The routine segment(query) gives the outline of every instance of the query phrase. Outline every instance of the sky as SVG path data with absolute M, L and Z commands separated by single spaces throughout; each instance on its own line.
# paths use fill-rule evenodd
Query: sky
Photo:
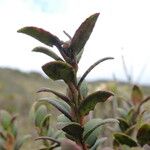
M 17 30 L 25 26 L 34 26 L 42 28 L 56 35 L 63 40 L 68 40 L 66 36 L 63 34 L 63 30 L 67 31 L 72 36 L 82 22 L 88 17 L 97 12 L 101 12 L 92 34 L 86 45 L 82 60 L 79 65 L 79 77 L 83 74 L 89 66 L 93 64 L 97 60 L 101 58 L 111 56 L 115 58 L 114 60 L 109 60 L 100 64 L 96 69 L 95 67 L 86 79 L 114 79 L 114 77 L 118 80 L 122 80 L 126 81 L 126 76 L 123 69 L 122 56 L 124 57 L 125 62 L 128 74 L 132 77 L 134 83 L 139 83 L 150 84 L 150 27 L 150 1 L 148 0 L 14 0 L 16 1 L 8 0 L 0 0 L 0 19 L 1 17 L 0 26 L 0 67 L 9 67 L 22 70 L 23 71 L 36 71 L 42 73 L 41 65 L 53 60 L 47 56 L 39 53 L 31 52 L 32 49 L 37 46 L 44 46 L 44 45 L 31 37 L 23 34 L 17 33 Z M 56 53 L 59 54 L 57 50 L 53 48 Z

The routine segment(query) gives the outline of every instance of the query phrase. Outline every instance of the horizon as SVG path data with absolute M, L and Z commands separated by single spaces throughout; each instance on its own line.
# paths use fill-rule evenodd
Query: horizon
M 0 37 L 1 42 L 0 47 L 1 51 L 0 62 L 0 67 L 16 68 L 25 71 L 36 71 L 42 73 L 41 66 L 51 60 L 53 60 L 44 55 L 36 53 L 31 53 L 32 49 L 37 46 L 43 46 L 43 44 L 28 36 L 17 33 L 17 30 L 25 26 L 37 26 L 49 31 L 64 40 L 68 40 L 66 36 L 63 34 L 63 30 L 67 31 L 72 36 L 82 22 L 93 13 L 100 12 L 100 15 L 91 36 L 86 45 L 82 60 L 79 65 L 80 69 L 78 76 L 81 76 L 89 66 L 99 59 L 104 57 L 111 56 L 115 58 L 114 60 L 107 61 L 101 64 L 90 73 L 87 79 L 93 79 L 102 78 L 113 79 L 115 75 L 118 80 L 127 80 L 123 66 L 122 57 L 123 56 L 125 60 L 127 73 L 133 78 L 133 83 L 150 84 L 150 64 L 149 60 L 150 54 L 150 46 L 149 42 L 150 36 L 150 22 L 148 19 L 150 16 L 150 12 L 149 7 L 150 1 L 146 0 L 138 0 L 129 1 L 131 0 L 122 1 L 114 0 L 113 2 L 110 0 L 105 1 L 99 0 L 89 1 L 91 0 L 72 0 L 71 2 L 68 0 L 59 0 L 59 4 L 57 0 L 16 0 L 15 3 L 10 0 L 1 0 L 0 3 L 1 28 L 0 29 L 1 34 Z M 56 47 L 52 49 L 58 54 Z

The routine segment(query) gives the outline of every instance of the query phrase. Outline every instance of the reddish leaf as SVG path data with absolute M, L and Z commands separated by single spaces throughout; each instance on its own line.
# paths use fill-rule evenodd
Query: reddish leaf
M 134 85 L 133 89 L 132 90 L 131 99 L 134 105 L 139 104 L 143 99 L 143 95 L 140 89 L 137 85 Z
M 55 62 L 51 62 L 44 65 L 42 67 L 43 70 L 47 76 L 54 80 L 58 80 L 62 79 L 63 80 L 67 83 L 71 82 L 75 82 L 75 74 L 74 70 L 71 65 L 68 64 L 64 62 L 58 61 L 53 61 Z
M 82 150 L 76 143 L 70 140 L 65 139 L 65 141 L 64 139 L 61 143 L 61 150 Z
M 67 133 L 67 134 L 72 136 L 76 139 L 81 139 L 82 137 L 83 131 L 84 131 L 83 127 L 79 126 L 81 125 L 77 123 L 72 122 L 74 123 L 70 123 L 61 129 L 63 130 L 63 131 Z
M 71 42 L 70 48 L 72 52 L 74 52 L 76 55 L 82 50 L 90 36 L 92 32 L 96 22 L 99 15 L 99 13 L 96 13 L 92 15 L 83 22 L 80 26 L 75 33 Z
M 33 37 L 34 38 L 47 45 L 52 47 L 54 44 L 56 47 L 61 46 L 61 42 L 58 37 L 57 37 L 49 32 L 46 31 L 42 29 L 37 27 L 30 26 L 28 27 L 24 27 L 18 30 L 17 32 L 26 34 Z
M 139 130 L 138 129 L 137 137 L 138 143 L 142 146 L 146 145 L 144 144 L 149 144 L 150 146 L 150 124 L 143 124 Z
M 94 109 L 97 103 L 101 102 L 105 102 L 110 96 L 113 96 L 113 94 L 109 92 L 105 91 L 98 91 L 94 93 L 93 93 L 84 99 L 81 103 L 79 107 L 79 111 L 82 116 L 87 115 L 90 111 Z

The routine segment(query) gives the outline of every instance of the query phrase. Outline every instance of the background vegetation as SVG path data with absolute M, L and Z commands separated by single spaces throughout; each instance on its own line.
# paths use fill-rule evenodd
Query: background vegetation
M 20 135 L 27 134 L 31 134 L 32 136 L 32 140 L 29 140 L 22 148 L 22 150 L 29 149 L 34 149 L 38 146 L 39 142 L 34 142 L 34 138 L 38 137 L 36 136 L 36 130 L 34 129 L 32 121 L 29 119 L 29 115 L 30 109 L 34 101 L 35 101 L 41 97 L 46 96 L 47 92 L 45 95 L 41 94 L 35 92 L 42 87 L 47 87 L 55 89 L 63 93 L 65 92 L 65 85 L 64 83 L 59 81 L 55 82 L 42 76 L 41 74 L 34 72 L 27 73 L 12 69 L 4 68 L 0 68 L 0 109 L 5 109 L 9 111 L 10 113 L 14 114 L 18 114 L 17 120 L 18 122 L 19 129 L 19 133 Z M 99 81 L 88 82 L 89 91 L 91 92 L 97 90 L 101 89 L 110 90 L 113 92 L 117 90 L 118 95 L 120 95 L 125 98 L 129 98 L 131 94 L 131 89 L 134 86 L 124 82 L 115 81 L 117 82 L 111 81 L 101 81 L 103 80 Z M 103 104 L 105 105 L 99 104 L 97 105 L 95 110 L 94 113 L 95 116 L 104 118 L 107 117 L 115 117 L 111 115 L 116 113 L 112 113 L 113 109 L 112 110 L 112 105 L 110 102 L 106 102 L 110 104 Z M 145 96 L 149 96 L 150 86 L 139 85 L 142 90 Z M 52 108 L 50 113 L 55 115 L 56 116 L 57 111 Z M 49 93 L 47 94 L 51 96 L 51 98 L 55 96 Z M 55 117 L 52 117 L 52 118 L 55 123 Z M 147 109 L 149 108 L 148 104 L 147 106 L 146 104 Z

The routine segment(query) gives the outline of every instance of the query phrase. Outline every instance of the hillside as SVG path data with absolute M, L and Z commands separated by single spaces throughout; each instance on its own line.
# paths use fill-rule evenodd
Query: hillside
M 30 107 L 35 100 L 38 99 L 39 95 L 39 94 L 36 93 L 37 90 L 42 87 L 48 87 L 52 89 L 57 89 L 57 91 L 65 92 L 64 83 L 59 81 L 55 82 L 49 79 L 44 78 L 41 74 L 34 72 L 27 73 L 16 70 L 5 68 L 0 68 L 0 108 L 2 109 L 4 108 L 10 111 L 11 112 L 18 112 L 22 114 L 22 115 L 27 113 L 28 112 Z M 102 85 L 112 83 L 112 81 L 96 81 L 88 83 L 90 90 L 96 89 Z M 117 84 L 118 86 L 119 91 L 123 90 L 127 90 L 128 92 L 130 86 L 129 86 L 125 83 L 118 82 Z M 150 87 L 144 86 L 142 86 L 142 88 L 145 94 L 148 95 L 150 90 Z

